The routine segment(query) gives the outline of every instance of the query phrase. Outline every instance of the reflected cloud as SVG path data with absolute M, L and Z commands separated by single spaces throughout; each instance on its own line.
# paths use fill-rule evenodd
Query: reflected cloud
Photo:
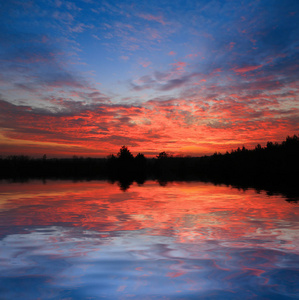
M 62 297 L 66 293 L 70 298 L 106 297 L 116 299 L 129 297 L 135 299 L 165 295 L 170 298 L 181 297 L 188 300 L 195 297 L 236 299 L 235 295 L 244 297 L 295 298 L 297 291 L 294 266 L 299 257 L 298 221 L 294 207 L 281 196 L 275 195 L 270 196 L 263 192 L 257 193 L 250 189 L 241 191 L 227 187 L 198 182 L 182 183 L 173 182 L 161 187 L 155 182 L 147 182 L 141 186 L 133 183 L 126 193 L 120 191 L 118 185 L 100 181 L 83 182 L 49 181 L 45 184 L 35 182 L 24 184 L 1 184 L 0 229 L 0 286 L 5 298 L 15 298 L 24 293 L 33 298 Z

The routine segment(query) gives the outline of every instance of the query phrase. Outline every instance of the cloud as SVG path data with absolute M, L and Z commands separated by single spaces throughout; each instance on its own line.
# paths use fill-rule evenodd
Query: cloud
M 161 16 L 156 16 L 149 14 L 139 14 L 138 16 L 141 18 L 146 19 L 144 20 L 154 21 L 159 23 L 163 25 L 166 25 L 166 22 L 164 21 L 162 16 L 160 15 Z
M 239 68 L 232 69 L 237 73 L 245 73 L 253 71 L 259 69 L 263 67 L 263 65 L 257 65 L 255 66 L 246 66 Z
M 69 24 L 73 22 L 74 20 L 74 16 L 70 13 L 69 12 L 55 11 L 53 14 L 53 18 L 54 18 L 64 23 Z
M 31 93 L 35 98 L 39 97 L 44 92 L 55 89 L 67 89 L 71 88 L 84 89 L 90 89 L 90 85 L 85 78 L 72 70 L 69 66 L 76 63 L 75 61 L 70 61 L 69 64 L 66 63 L 70 58 L 68 54 L 59 49 L 58 45 L 53 43 L 53 39 L 48 35 L 45 40 L 44 35 L 15 32 L 11 35 L 9 29 L 4 32 L 4 36 L 0 36 L 0 42 L 5 39 L 4 50 L 0 54 L 0 58 L 2 61 L 2 66 L 0 73 L 5 74 L 5 84 L 14 88 L 15 92 L 20 91 Z M 6 38 L 6 33 L 9 37 L 8 41 Z
M 173 79 L 169 80 L 166 84 L 161 85 L 158 89 L 162 91 L 169 91 L 173 89 L 175 89 L 181 87 L 189 82 L 192 77 L 192 75 L 188 75 L 190 76 L 185 76 L 181 78 L 177 79 Z
M 69 26 L 69 30 L 72 32 L 80 33 L 86 30 L 86 29 L 90 29 L 94 28 L 94 25 L 90 24 L 79 23 L 74 26 Z
M 187 54 L 186 57 L 186 58 L 193 59 L 197 58 L 201 53 L 189 53 L 191 54 Z
M 149 61 L 140 61 L 139 63 L 142 67 L 147 68 L 150 64 L 151 66 L 151 62 Z
M 58 70 L 53 72 L 43 73 L 42 75 L 38 80 L 37 78 L 37 83 L 44 85 L 48 87 L 53 87 L 55 88 L 66 87 L 85 88 L 84 82 L 79 79 L 75 74 L 72 74 L 64 70 Z
M 196 78 L 200 75 L 197 73 L 193 73 L 187 74 L 183 76 L 180 74 L 183 70 L 185 63 L 179 62 L 171 65 L 175 65 L 174 66 L 173 70 L 169 72 L 155 72 L 153 76 L 144 76 L 133 82 L 131 82 L 131 88 L 136 91 L 141 91 L 147 89 L 155 89 L 159 91 L 168 91 L 185 86 L 186 87 L 192 82 L 193 78 Z
M 21 89 L 28 92 L 37 92 L 37 88 L 32 85 L 28 84 L 19 83 L 15 83 L 14 85 L 16 89 Z
M 146 28 L 145 32 L 145 36 L 150 40 L 155 40 L 160 41 L 162 38 L 161 32 L 159 30 L 152 28 L 148 28 L 150 27 Z
M 178 153 L 180 148 L 192 147 L 197 149 L 210 143 L 208 137 L 211 133 L 214 139 L 212 152 L 226 150 L 236 144 L 235 140 L 241 140 L 249 144 L 261 143 L 266 138 L 277 140 L 282 139 L 287 135 L 298 130 L 298 110 L 295 106 L 296 94 L 291 92 L 271 95 L 247 91 L 246 92 L 227 95 L 221 100 L 217 100 L 220 94 L 215 94 L 213 102 L 210 95 L 198 97 L 188 100 L 183 98 L 163 97 L 158 97 L 139 105 L 123 105 L 104 102 L 87 102 L 88 99 L 96 99 L 104 96 L 96 90 L 84 93 L 80 93 L 76 96 L 87 101 L 74 101 L 69 98 L 52 98 L 48 100 L 49 104 L 43 108 L 36 108 L 28 105 L 12 104 L 4 100 L 0 101 L 0 111 L 2 134 L 12 140 L 25 140 L 35 142 L 41 141 L 49 143 L 57 143 L 61 145 L 77 145 L 91 152 L 103 145 L 107 149 L 111 149 L 123 142 L 134 147 L 135 151 L 140 151 L 161 146 L 162 149 L 168 150 Z M 181 86 L 190 80 L 192 76 L 190 75 L 179 80 L 169 80 L 165 86 L 159 86 L 163 90 L 170 90 Z M 154 79 L 145 76 L 142 81 L 147 84 Z M 290 109 L 284 108 L 285 99 L 289 99 Z M 202 139 L 198 141 L 198 133 L 202 133 Z M 275 103 L 276 109 L 272 108 Z M 217 137 L 218 143 L 214 142 Z M 281 98 L 282 102 L 276 100 Z
M 100 41 L 101 39 L 101 38 L 94 34 L 92 36 L 96 39 Z
M 292 133 L 298 133 L 298 71 L 299 59 L 297 46 L 298 28 L 296 15 L 291 13 L 299 9 L 296 1 L 278 2 L 269 9 L 269 1 L 253 1 L 247 6 L 229 2 L 209 2 L 199 5 L 194 1 L 176 3 L 172 1 L 158 3 L 154 8 L 149 2 L 129 4 L 125 2 L 81 3 L 82 9 L 70 2 L 22 2 L 6 1 L 3 8 L 5 12 L 0 21 L 1 64 L 0 77 L 3 99 L 0 112 L 1 132 L 14 144 L 25 141 L 36 143 L 43 149 L 43 143 L 55 143 L 63 147 L 78 147 L 94 154 L 99 149 L 115 149 L 117 141 L 132 142 L 136 151 L 151 153 L 156 149 L 175 151 L 182 149 L 195 149 L 200 154 L 206 151 L 226 150 L 237 143 L 257 143 L 266 139 L 279 140 Z M 127 61 L 125 70 L 119 70 L 120 60 Z M 94 88 L 95 82 L 102 82 L 101 90 Z M 7 26 L 13 20 L 15 26 Z M 122 95 L 115 93 L 118 88 Z
M 129 56 L 126 56 L 122 55 L 121 57 L 120 55 L 120 59 L 124 60 L 125 61 L 129 60 Z
M 236 44 L 235 42 L 230 42 L 229 45 L 229 50 L 232 50 Z
M 187 64 L 184 62 L 179 61 L 175 63 L 170 64 L 173 66 L 174 66 L 175 70 L 178 71 L 184 70 L 184 68 L 185 68 Z

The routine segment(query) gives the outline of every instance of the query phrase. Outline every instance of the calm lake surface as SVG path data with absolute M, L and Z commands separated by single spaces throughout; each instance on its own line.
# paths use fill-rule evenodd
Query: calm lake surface
M 242 191 L 229 187 L 199 182 L 170 183 L 161 187 L 157 182 L 149 181 L 140 187 L 135 183 L 125 192 L 117 185 L 102 181 L 79 182 L 63 181 L 49 181 L 45 183 L 35 181 L 27 183 L 0 183 L 0 299 L 7 299 L 287 299 L 299 299 L 299 203 L 289 202 L 281 195 L 268 195 L 262 191 L 258 193 L 254 190 Z

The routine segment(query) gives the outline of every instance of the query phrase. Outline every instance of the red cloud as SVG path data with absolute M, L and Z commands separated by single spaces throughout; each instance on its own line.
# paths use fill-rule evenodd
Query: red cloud
M 259 65 L 255 66 L 246 66 L 239 68 L 232 69 L 237 73 L 244 73 L 248 72 L 253 71 L 255 70 L 263 67 L 263 65 Z
M 277 91 L 273 94 L 242 94 L 233 89 L 231 94 L 220 99 L 212 95 L 194 97 L 194 100 L 187 100 L 183 98 L 169 99 L 165 101 L 158 99 L 134 106 L 128 105 L 95 103 L 89 104 L 62 99 L 55 99 L 61 110 L 51 111 L 47 109 L 36 109 L 28 106 L 14 105 L 4 101 L 0 101 L 0 125 L 2 129 L 1 147 L 2 155 L 13 154 L 24 154 L 25 149 L 28 155 L 44 153 L 50 155 L 63 156 L 67 155 L 102 156 L 117 152 L 120 146 L 124 144 L 130 147 L 133 153 L 143 152 L 148 155 L 155 155 L 161 151 L 165 151 L 177 154 L 185 154 L 196 155 L 211 154 L 217 151 L 225 152 L 240 146 L 253 147 L 258 143 L 263 144 L 270 140 L 281 141 L 288 135 L 296 134 L 298 130 L 298 119 L 299 111 L 289 101 L 288 108 L 281 106 L 277 99 L 287 99 L 295 102 L 296 93 L 288 93 L 277 97 Z M 169 81 L 167 85 L 161 87 L 168 90 L 184 84 L 184 81 Z M 92 92 L 89 97 L 98 97 L 98 93 Z M 270 109 L 274 104 L 276 109 Z

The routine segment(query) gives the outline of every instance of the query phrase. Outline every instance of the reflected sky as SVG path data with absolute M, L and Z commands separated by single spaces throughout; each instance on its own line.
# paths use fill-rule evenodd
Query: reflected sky
M 298 204 L 286 202 L 283 196 L 276 195 L 270 196 L 263 192 L 258 193 L 253 190 L 241 191 L 229 187 L 197 182 L 169 184 L 163 187 L 151 180 L 140 186 L 133 184 L 127 192 L 121 191 L 118 185 L 103 181 L 77 182 L 57 181 L 44 184 L 40 182 L 0 184 L 0 294 L 6 299 L 196 299 L 254 299 L 298 299 L 299 265 L 299 239 Z

